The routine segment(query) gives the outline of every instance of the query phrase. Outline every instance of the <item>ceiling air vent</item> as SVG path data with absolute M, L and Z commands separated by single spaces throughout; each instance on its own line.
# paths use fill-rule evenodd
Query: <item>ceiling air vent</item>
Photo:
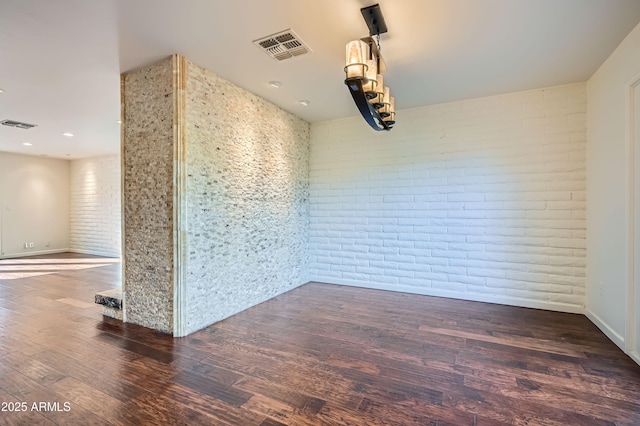
M 24 129 L 30 129 L 37 126 L 37 125 L 25 123 L 12 120 L 5 119 L 5 120 L 0 121 L 0 124 L 7 126 L 19 128 Z
M 260 48 L 271 57 L 279 61 L 310 53 L 311 49 L 307 46 L 293 30 L 289 29 L 252 41 L 254 44 Z

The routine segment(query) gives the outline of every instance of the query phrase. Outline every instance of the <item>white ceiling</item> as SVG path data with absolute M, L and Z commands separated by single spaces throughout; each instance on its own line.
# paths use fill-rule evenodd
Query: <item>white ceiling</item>
M 77 158 L 119 152 L 119 74 L 154 62 L 175 52 L 312 123 L 357 115 L 357 111 L 343 82 L 344 46 L 349 41 L 369 34 L 359 10 L 377 0 L 25 0 L 0 0 L 0 6 L 0 106 L 0 119 L 11 119 L 39 125 L 35 129 L 25 130 L 0 126 L 0 151 L 66 158 Z M 640 20 L 640 0 L 379 0 L 389 31 L 381 37 L 382 52 L 389 69 L 384 78 L 395 96 L 397 109 L 576 82 L 586 81 Z M 314 50 L 311 54 L 280 62 L 270 58 L 251 41 L 290 27 Z M 267 85 L 272 79 L 283 82 L 279 90 Z M 311 103 L 306 108 L 297 102 L 304 98 Z M 403 126 L 401 110 L 395 127 Z M 73 132 L 75 137 L 63 137 L 63 132 Z

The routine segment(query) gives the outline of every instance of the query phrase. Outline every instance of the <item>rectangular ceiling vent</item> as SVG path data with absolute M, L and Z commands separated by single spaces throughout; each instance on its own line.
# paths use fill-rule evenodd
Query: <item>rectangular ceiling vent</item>
M 5 119 L 5 120 L 0 121 L 0 124 L 7 126 L 14 127 L 22 129 L 30 129 L 37 126 L 37 125 L 25 123 L 12 120 Z
M 260 48 L 271 57 L 279 61 L 303 55 L 311 52 L 311 50 L 292 29 L 288 29 L 259 39 L 253 41 L 254 44 Z

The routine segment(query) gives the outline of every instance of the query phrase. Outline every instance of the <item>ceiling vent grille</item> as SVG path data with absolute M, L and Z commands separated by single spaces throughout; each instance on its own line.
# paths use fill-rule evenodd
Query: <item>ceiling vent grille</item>
M 311 50 L 292 29 L 288 29 L 256 40 L 252 42 L 271 57 L 279 61 L 303 55 L 311 52 Z
M 30 129 L 37 126 L 37 125 L 25 123 L 12 120 L 5 119 L 5 120 L 0 121 L 0 124 L 7 126 L 14 127 L 22 129 Z

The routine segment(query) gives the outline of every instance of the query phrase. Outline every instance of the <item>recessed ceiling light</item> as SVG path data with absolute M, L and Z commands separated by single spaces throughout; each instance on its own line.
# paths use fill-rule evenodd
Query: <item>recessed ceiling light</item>
M 4 90 L 0 88 L 0 93 L 4 93 Z
M 276 88 L 277 88 L 281 87 L 282 83 L 279 81 L 270 81 L 268 84 L 273 87 Z
M 121 124 L 123 122 L 121 120 L 117 120 L 116 122 L 117 124 Z
M 32 146 L 32 144 L 27 142 L 22 143 L 23 146 Z
M 300 104 L 305 107 L 309 105 L 310 103 L 310 101 L 308 100 L 300 100 L 299 103 Z
M 64 134 L 63 132 L 63 135 L 69 137 L 73 137 L 74 135 L 74 134 L 69 132 L 65 132 Z

